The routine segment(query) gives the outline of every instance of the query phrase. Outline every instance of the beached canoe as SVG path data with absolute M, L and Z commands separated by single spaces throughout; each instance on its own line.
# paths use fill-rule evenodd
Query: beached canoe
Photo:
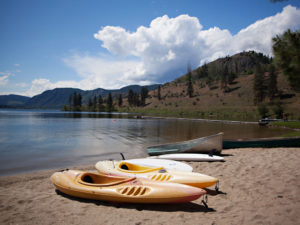
M 224 161 L 224 158 L 220 156 L 204 154 L 194 153 L 180 153 L 176 154 L 167 154 L 156 156 L 152 156 L 149 158 L 160 159 L 178 160 L 181 161 L 190 161 L 205 162 L 209 162 Z
M 222 141 L 223 133 L 219 133 L 214 135 L 203 137 L 196 139 L 180 142 L 170 143 L 161 145 L 151 146 L 147 148 L 147 151 L 149 155 L 158 155 L 163 154 L 178 153 L 182 152 L 201 153 L 209 153 L 213 151 L 213 154 L 220 154 L 222 150 Z
M 218 182 L 217 178 L 202 174 L 193 172 L 180 171 L 176 170 L 168 170 L 161 167 L 152 167 L 142 166 L 123 161 L 98 161 L 95 166 L 99 173 L 105 175 L 127 177 L 136 177 L 141 179 L 145 179 L 153 181 L 167 182 L 178 183 L 192 186 L 200 188 L 204 188 L 209 187 L 214 185 Z
M 260 147 L 265 148 L 284 147 L 300 147 L 300 137 L 296 137 L 284 138 L 279 137 L 277 138 L 268 138 L 248 139 L 226 140 L 223 140 L 223 149 L 239 148 L 243 148 Z
M 51 180 L 58 190 L 68 195 L 82 198 L 91 199 L 114 202 L 139 203 L 168 203 L 189 202 L 197 199 L 206 193 L 205 190 L 181 184 L 156 182 L 138 179 L 134 177 L 130 178 L 126 177 L 116 177 L 95 173 L 72 170 L 65 170 L 67 171 L 57 172 L 51 176 Z

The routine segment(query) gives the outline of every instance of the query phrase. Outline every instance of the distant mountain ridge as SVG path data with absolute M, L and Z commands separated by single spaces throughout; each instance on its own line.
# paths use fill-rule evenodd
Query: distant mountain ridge
M 87 103 L 89 98 L 94 98 L 92 97 L 101 95 L 104 99 L 108 94 L 108 93 L 112 93 L 112 95 L 115 99 L 120 93 L 124 97 L 126 97 L 130 88 L 134 91 L 139 93 L 143 87 L 146 87 L 149 91 L 157 88 L 159 86 L 156 84 L 154 85 L 143 86 L 137 85 L 132 85 L 124 87 L 120 89 L 109 90 L 100 88 L 92 90 L 86 91 L 80 89 L 72 88 L 56 88 L 52 90 L 48 90 L 38 95 L 31 97 L 33 98 L 23 96 L 15 95 L 4 95 L 0 96 L 0 107 L 11 107 L 34 108 L 60 109 L 65 105 L 69 105 L 69 98 L 74 92 L 82 94 L 82 100 L 83 104 Z
M 0 107 L 5 107 L 7 106 L 16 107 L 24 105 L 30 98 L 25 96 L 16 95 L 10 94 L 12 95 L 0 95 Z

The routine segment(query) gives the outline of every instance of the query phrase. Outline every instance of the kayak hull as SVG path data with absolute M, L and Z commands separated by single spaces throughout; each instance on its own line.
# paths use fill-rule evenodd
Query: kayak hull
M 67 170 L 69 171 L 58 172 L 54 173 L 50 178 L 56 189 L 68 195 L 81 198 L 113 202 L 134 203 L 174 203 L 194 201 L 206 193 L 205 190 L 184 185 L 177 184 L 146 181 L 142 181 L 135 178 L 106 176 L 99 174 L 73 170 Z M 85 179 L 88 177 L 92 177 L 95 182 Z

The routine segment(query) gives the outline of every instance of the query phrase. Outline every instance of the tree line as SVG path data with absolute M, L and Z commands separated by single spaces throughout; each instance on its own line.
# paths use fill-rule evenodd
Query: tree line
M 79 93 L 75 92 L 69 96 L 69 105 L 65 105 L 64 108 L 65 111 L 83 111 L 102 112 L 111 112 L 115 110 L 114 107 L 113 103 L 112 94 L 108 92 L 107 98 L 103 99 L 101 94 L 97 95 L 99 96 L 89 97 L 89 98 L 86 104 L 83 104 L 82 99 L 82 95 Z
M 81 94 L 76 92 L 75 92 L 69 96 L 69 104 L 64 106 L 64 110 L 67 111 L 81 111 L 104 112 L 109 112 L 116 111 L 118 106 L 120 109 L 123 105 L 123 95 L 119 94 L 117 98 L 113 99 L 113 95 L 109 92 L 105 99 L 104 99 L 100 93 L 98 96 L 89 97 L 87 103 L 83 104 L 83 99 Z M 148 96 L 149 90 L 145 87 L 143 87 L 140 93 L 134 92 L 131 88 L 128 92 L 128 106 L 133 107 L 138 107 L 145 106 L 146 104 L 146 99 L 149 95 Z

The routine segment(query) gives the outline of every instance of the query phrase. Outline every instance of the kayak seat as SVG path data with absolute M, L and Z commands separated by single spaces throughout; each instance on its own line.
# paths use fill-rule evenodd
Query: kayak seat
M 79 183 L 90 186 L 97 186 L 99 187 L 104 186 L 108 186 L 115 185 L 133 180 L 136 178 L 120 177 L 116 177 L 100 175 L 100 174 L 85 172 L 87 173 L 84 173 L 80 176 L 77 179 L 78 183 Z
M 127 172 L 125 173 L 144 173 L 148 172 L 159 171 L 165 168 L 161 167 L 155 167 L 141 166 L 139 165 L 126 162 L 121 162 L 118 167 L 118 169 L 122 171 L 122 170 Z
M 85 182 L 88 183 L 94 183 L 94 182 L 91 176 L 87 174 L 81 179 Z

